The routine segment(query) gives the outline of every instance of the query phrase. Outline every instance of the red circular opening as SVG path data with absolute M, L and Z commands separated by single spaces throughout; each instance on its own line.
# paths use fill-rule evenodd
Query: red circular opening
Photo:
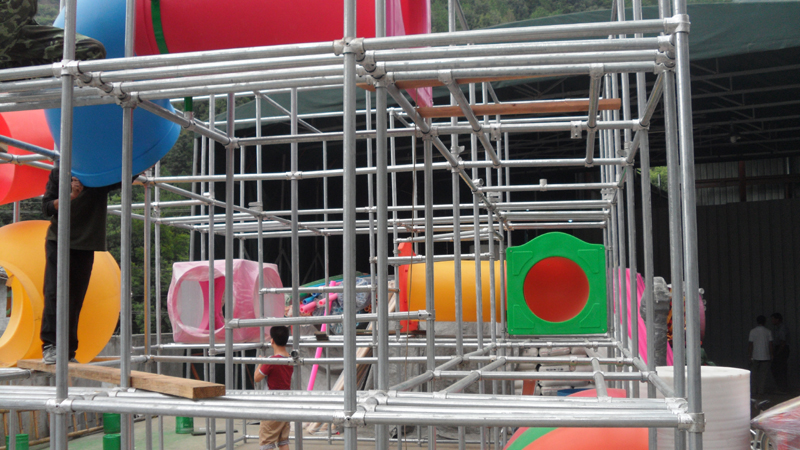
M 587 303 L 589 295 L 589 282 L 585 273 L 578 264 L 571 260 L 563 257 L 548 257 L 538 262 L 530 269 L 525 278 L 523 288 L 523 296 L 529 308 L 537 317 L 550 322 L 561 322 L 572 319 L 580 313 Z

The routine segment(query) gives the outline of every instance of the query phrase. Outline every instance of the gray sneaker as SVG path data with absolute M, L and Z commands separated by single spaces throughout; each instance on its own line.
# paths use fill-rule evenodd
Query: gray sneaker
M 79 363 L 77 359 L 73 357 L 69 361 L 69 363 Z
M 56 364 L 56 347 L 53 345 L 48 345 L 43 348 L 43 363 L 49 365 Z

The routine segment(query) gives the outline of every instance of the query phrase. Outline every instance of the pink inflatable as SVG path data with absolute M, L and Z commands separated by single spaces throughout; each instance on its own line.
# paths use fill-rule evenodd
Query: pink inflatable
M 210 282 L 207 260 L 198 262 L 178 262 L 173 265 L 173 275 L 168 294 L 168 313 L 173 329 L 174 341 L 182 343 L 207 343 L 209 339 L 209 325 L 210 319 L 209 302 Z M 248 319 L 259 317 L 258 296 L 258 262 L 236 259 L 234 263 L 233 297 L 235 318 Z M 219 340 L 224 340 L 224 316 L 225 260 L 214 261 L 215 337 Z M 285 300 L 283 294 L 267 294 L 263 296 L 264 317 L 283 317 Z M 264 264 L 264 287 L 283 287 L 275 264 Z M 259 328 L 243 328 L 234 330 L 234 342 L 259 342 Z
M 5 164 L 0 164 L 0 205 L 43 195 L 49 171 L 25 165 Z M 47 149 L 54 149 L 53 140 L 49 131 L 43 110 L 8 112 L 0 114 L 0 134 Z M 30 155 L 30 152 L 13 147 L 9 147 L 8 152 L 15 155 Z
M 647 333 L 644 316 L 638 316 L 638 334 L 639 354 L 644 362 L 647 363 Z M 637 306 L 641 312 L 641 304 L 645 287 L 645 283 L 643 277 L 638 273 L 636 274 L 637 294 Z M 699 311 L 701 334 L 701 339 L 704 334 L 705 328 L 705 308 L 703 304 L 702 295 L 699 300 L 700 302 Z M 630 305 L 629 301 L 631 292 L 630 277 L 630 269 L 625 269 L 625 283 L 627 287 L 628 296 L 627 305 Z M 667 344 L 667 365 L 673 365 L 673 354 L 671 346 Z M 628 336 L 631 337 L 631 312 L 629 306 L 627 319 L 628 323 Z

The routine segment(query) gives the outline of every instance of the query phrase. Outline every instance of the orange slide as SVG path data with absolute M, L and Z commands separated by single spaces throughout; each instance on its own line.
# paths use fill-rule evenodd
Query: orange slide
M 0 367 L 12 367 L 21 359 L 41 358 L 41 342 L 39 338 L 44 302 L 43 295 L 43 286 L 45 263 L 45 252 L 44 245 L 48 221 L 26 221 L 12 224 L 0 228 L 0 264 L 8 273 L 13 299 L 13 304 L 9 323 L 0 340 Z M 120 309 L 120 270 L 112 255 L 107 252 L 96 252 L 92 275 L 81 313 L 78 330 L 79 348 L 75 358 L 80 362 L 89 362 L 105 347 L 116 327 Z

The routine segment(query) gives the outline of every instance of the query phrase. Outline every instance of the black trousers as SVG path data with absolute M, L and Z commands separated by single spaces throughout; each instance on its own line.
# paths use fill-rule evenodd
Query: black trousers
M 780 350 L 776 350 L 771 365 L 771 371 L 777 387 L 779 391 L 788 392 L 790 388 L 788 378 L 788 371 L 789 347 L 787 346 Z
M 69 299 L 68 311 L 69 321 L 69 358 L 74 358 L 78 346 L 78 322 L 84 299 L 90 280 L 94 257 L 94 251 L 70 249 Z M 45 245 L 46 257 L 46 264 L 44 280 L 44 307 L 40 337 L 44 346 L 51 345 L 56 345 L 56 330 L 57 300 L 56 296 L 57 282 L 57 241 L 47 240 Z

